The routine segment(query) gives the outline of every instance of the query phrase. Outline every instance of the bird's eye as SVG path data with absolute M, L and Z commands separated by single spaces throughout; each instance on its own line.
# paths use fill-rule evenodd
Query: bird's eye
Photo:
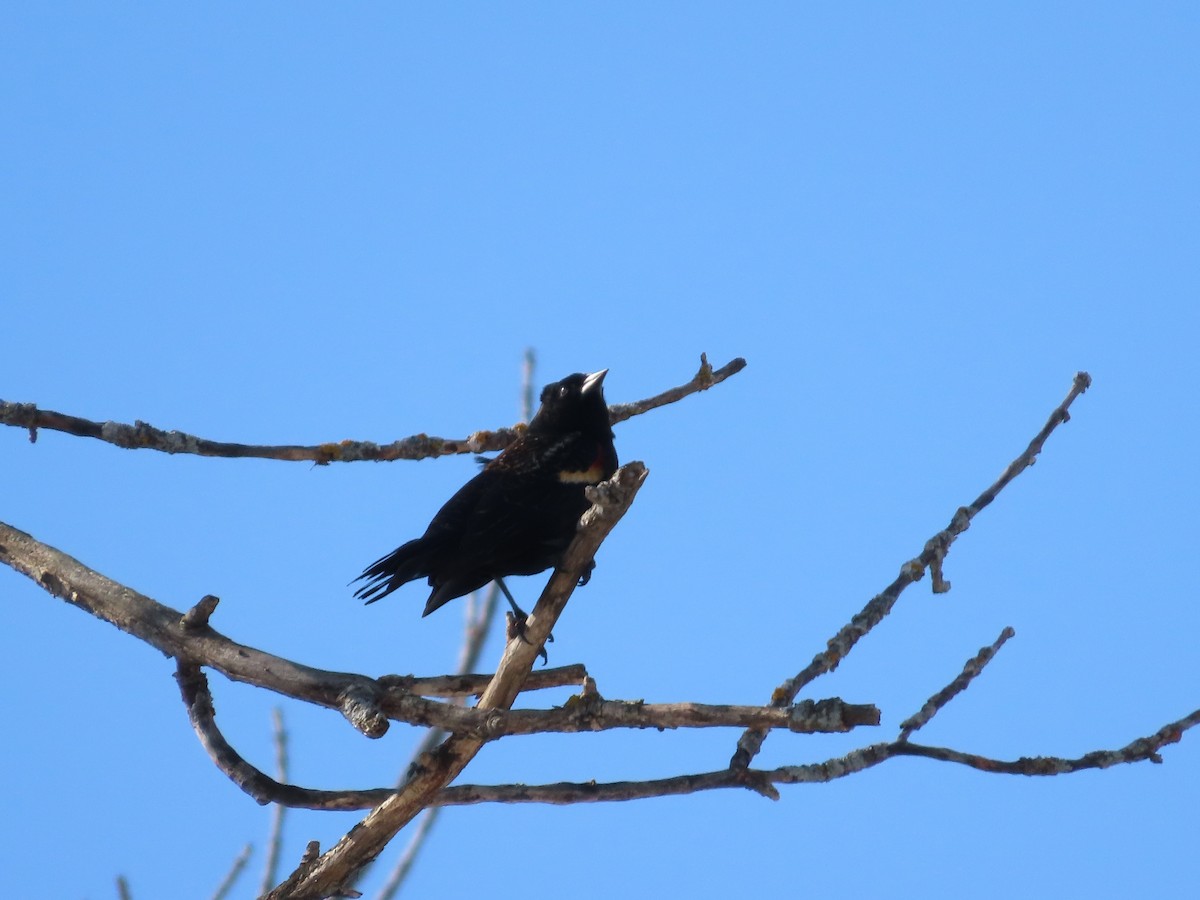
M 558 391 L 560 397 L 565 397 L 569 394 L 569 389 L 567 385 L 563 385 L 559 387 L 559 393 Z

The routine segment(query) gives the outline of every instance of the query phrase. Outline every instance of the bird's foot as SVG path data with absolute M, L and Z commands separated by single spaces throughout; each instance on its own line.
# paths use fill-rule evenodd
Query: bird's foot
M 526 643 L 531 643 L 528 639 L 526 632 L 526 623 L 529 615 L 518 606 L 501 577 L 494 580 L 512 608 L 512 612 L 506 614 L 508 638 L 516 637 Z M 548 661 L 548 655 L 544 646 L 537 651 L 545 666 Z M 552 633 L 547 636 L 546 644 L 555 641 Z
M 506 612 L 507 628 L 507 635 L 508 639 L 516 638 L 527 644 L 531 643 L 527 637 L 526 620 L 524 614 L 518 615 L 512 612 Z M 543 645 L 537 652 L 544 667 L 548 662 L 548 654 Z M 553 642 L 553 634 L 547 637 L 547 643 Z
M 590 581 L 592 573 L 596 565 L 594 560 L 589 562 L 588 566 L 581 575 L 576 586 L 581 587 L 585 585 Z

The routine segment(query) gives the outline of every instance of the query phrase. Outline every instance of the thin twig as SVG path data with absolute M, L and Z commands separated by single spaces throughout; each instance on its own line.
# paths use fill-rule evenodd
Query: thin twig
M 223 900 L 227 897 L 246 866 L 252 854 L 252 845 L 246 844 L 240 853 L 234 860 L 227 874 L 212 895 L 212 900 Z
M 180 453 L 223 458 L 261 458 L 285 461 L 308 461 L 322 465 L 334 462 L 415 460 L 458 454 L 474 454 L 502 450 L 523 433 L 523 425 L 476 432 L 464 439 L 446 439 L 421 433 L 383 445 L 368 441 L 343 440 L 314 445 L 252 445 L 211 440 L 175 430 L 164 430 L 141 421 L 130 424 L 111 421 L 101 422 L 39 408 L 34 403 L 19 403 L 0 400 L 0 424 L 29 430 L 31 441 L 35 441 L 40 428 L 103 441 L 125 449 L 149 449 L 172 454 Z M 690 382 L 645 400 L 610 407 L 611 419 L 615 423 L 709 388 L 744 368 L 745 360 L 737 359 L 714 371 L 704 359 L 701 370 Z
M 789 709 L 705 705 L 688 703 L 659 705 L 606 701 L 594 689 L 571 698 L 563 708 L 541 711 L 491 709 L 482 714 L 473 709 L 478 726 L 456 733 L 489 741 L 514 730 L 509 720 L 514 717 L 534 728 L 530 713 L 538 713 L 559 723 L 572 718 L 577 720 L 572 728 L 548 729 L 588 732 L 617 727 L 652 727 L 656 728 L 734 726 L 756 725 L 788 729 L 797 733 L 844 733 L 856 727 L 879 725 L 880 713 L 874 706 L 847 704 L 837 698 L 804 701 Z M 239 755 L 217 726 L 213 701 L 207 678 L 196 663 L 181 660 L 177 665 L 177 681 L 191 723 L 201 743 L 218 769 L 260 804 L 331 811 L 373 808 L 405 785 L 384 788 L 328 790 L 306 788 L 271 778 Z M 419 757 L 407 770 L 410 778 L 422 765 Z
M 285 805 L 276 803 L 273 808 L 268 836 L 266 857 L 259 889 L 256 895 L 260 896 L 268 891 L 277 881 L 278 862 L 281 854 L 283 825 L 286 809 Z M 276 780 L 285 785 L 288 781 L 288 759 L 287 744 L 288 736 L 284 726 L 282 711 L 278 706 L 272 709 L 272 729 L 276 768 Z
M 526 348 L 522 359 L 521 402 L 520 407 L 521 421 L 528 423 L 533 415 L 534 392 L 535 390 L 534 383 L 536 367 L 536 354 L 532 348 Z
M 956 511 L 949 525 L 929 539 L 920 555 L 904 564 L 898 577 L 881 593 L 872 598 L 860 612 L 828 642 L 827 649 L 818 654 L 806 668 L 776 688 L 771 697 L 771 704 L 785 706 L 791 704 L 802 689 L 816 678 L 834 670 L 860 639 L 868 633 L 889 613 L 904 589 L 922 577 L 926 569 L 930 569 L 933 590 L 939 593 L 950 589 L 942 573 L 943 560 L 957 537 L 968 528 L 974 516 L 991 503 L 1003 488 L 1035 461 L 1047 438 L 1057 426 L 1069 420 L 1069 408 L 1075 399 L 1092 384 L 1088 373 L 1078 372 L 1068 395 L 1052 412 L 1046 423 L 1021 454 L 1007 467 L 998 480 L 977 497 L 973 503 Z M 730 763 L 731 768 L 745 769 L 760 750 L 767 733 L 761 730 L 749 729 L 742 735 Z
M 716 789 L 756 787 L 763 794 L 762 785 L 824 783 L 852 775 L 897 757 L 914 756 L 961 764 L 984 772 L 1030 776 L 1049 776 L 1147 761 L 1161 764 L 1160 749 L 1179 741 L 1185 732 L 1200 723 L 1200 708 L 1148 736 L 1136 739 L 1120 749 L 1094 751 L 1075 758 L 1037 756 L 1006 761 L 941 747 L 926 746 L 904 741 L 874 744 L 819 763 L 783 767 L 772 770 L 723 770 L 637 782 L 482 785 L 450 786 L 440 793 L 435 802 L 444 806 L 483 803 L 541 803 L 558 805 L 625 801 L 666 796 L 678 796 Z
M 997 639 L 989 646 L 983 648 L 970 660 L 966 663 L 961 673 L 949 684 L 928 700 L 917 713 L 901 723 L 901 732 L 898 738 L 900 742 L 907 741 L 911 734 L 923 727 L 951 700 L 969 686 L 1005 643 L 1015 635 L 1014 629 L 1010 626 L 1005 627 Z
M 124 875 L 118 875 L 116 879 L 116 884 L 118 900 L 132 900 L 132 896 L 128 882 Z
M 657 408 L 674 403 L 693 393 L 706 390 L 746 368 L 746 359 L 736 358 L 721 368 L 714 370 L 708 361 L 706 354 L 701 353 L 701 366 L 694 377 L 686 384 L 670 389 L 648 399 L 631 403 L 610 405 L 610 420 L 615 424 Z

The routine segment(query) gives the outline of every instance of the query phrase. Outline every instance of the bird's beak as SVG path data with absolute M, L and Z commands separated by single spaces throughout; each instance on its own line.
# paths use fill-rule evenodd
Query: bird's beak
M 586 376 L 582 388 L 581 393 L 586 394 L 595 389 L 599 389 L 609 369 L 604 369 Z

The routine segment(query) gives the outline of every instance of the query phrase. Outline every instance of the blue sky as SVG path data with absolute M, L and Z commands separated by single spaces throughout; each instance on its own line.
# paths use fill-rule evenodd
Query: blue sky
M 651 468 L 646 486 L 557 627 L 552 663 L 584 662 L 608 698 L 762 703 L 1020 451 L 1083 368 L 1096 380 L 1038 462 L 978 518 L 947 559 L 948 595 L 917 585 L 839 670 L 806 694 L 879 704 L 884 725 L 845 737 L 772 736 L 760 764 L 807 763 L 885 738 L 1008 624 L 1018 633 L 984 675 L 924 730 L 921 740 L 1004 758 L 1118 747 L 1200 706 L 1194 589 L 1200 257 L 1200 13 L 1193 4 L 647 5 L 62 5 L 15 6 L 0 13 L 2 397 L 102 420 L 144 421 L 225 441 L 291 443 L 463 434 L 517 420 L 521 353 L 536 347 L 539 383 L 607 366 L 610 402 L 642 398 L 690 378 L 704 350 L 715 365 L 744 355 L 748 369 L 717 389 L 617 427 L 618 452 Z M 1039 780 L 992 776 L 926 761 L 902 759 L 831 785 L 785 789 L 778 804 L 738 791 L 606 806 L 461 808 L 445 813 L 411 879 L 411 896 L 553 892 L 563 896 L 779 894 L 1122 897 L 1165 893 L 1193 871 L 1200 735 L 1191 735 L 1152 764 Z M 375 674 L 448 672 L 458 652 L 461 604 L 422 621 L 419 586 L 364 609 L 345 585 L 363 566 L 421 530 L 442 501 L 475 470 L 471 459 L 333 466 L 170 457 L 43 432 L 35 445 L 13 428 L 0 432 L 6 522 L 181 610 L 209 592 L 223 598 L 213 625 L 235 639 L 319 667 Z M 208 896 L 245 842 L 259 848 L 240 896 L 251 896 L 269 816 L 212 768 L 188 726 L 167 659 L 3 570 L 5 848 L 11 894 L 101 899 L 124 873 L 136 898 Z M 512 737 L 485 748 L 463 780 L 488 783 L 656 777 L 724 766 L 737 732 Z M 295 782 L 314 787 L 370 787 L 392 780 L 419 734 L 400 726 L 371 743 L 330 713 L 285 703 Z M 219 721 L 245 756 L 269 769 L 271 697 L 213 676 Z M 310 838 L 332 844 L 359 815 L 296 813 L 287 821 L 285 859 L 295 861 Z M 531 604 L 543 580 L 513 582 Z

